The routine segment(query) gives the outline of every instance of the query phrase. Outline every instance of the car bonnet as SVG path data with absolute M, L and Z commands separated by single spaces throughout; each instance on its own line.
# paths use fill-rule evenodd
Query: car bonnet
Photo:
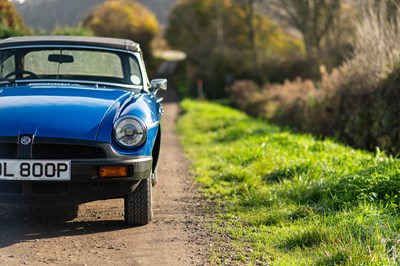
M 85 140 L 96 140 L 98 130 L 102 121 L 112 107 L 116 105 L 121 105 L 132 93 L 126 90 L 112 89 L 89 88 L 69 86 L 20 86 L 14 87 L 0 88 L 0 136 L 16 136 L 22 134 L 30 134 L 41 137 L 74 139 Z

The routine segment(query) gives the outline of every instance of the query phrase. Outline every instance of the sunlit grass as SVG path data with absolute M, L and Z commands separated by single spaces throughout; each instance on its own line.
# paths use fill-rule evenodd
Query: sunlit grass
M 230 241 L 221 240 L 221 244 L 217 245 L 213 253 L 212 262 L 216 264 L 226 263 L 231 264 L 265 265 L 269 263 L 275 265 L 399 265 L 400 221 L 399 214 L 400 162 L 379 152 L 374 154 L 350 148 L 328 140 L 318 140 L 309 135 L 299 135 L 259 120 L 252 119 L 240 112 L 215 104 L 185 100 L 182 104 L 184 112 L 178 123 L 181 139 L 188 156 L 193 162 L 193 174 L 216 206 L 218 222 L 214 229 Z

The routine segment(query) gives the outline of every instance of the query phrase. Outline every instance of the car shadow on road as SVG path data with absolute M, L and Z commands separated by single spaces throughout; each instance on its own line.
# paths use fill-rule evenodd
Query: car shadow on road
M 94 217 L 90 220 L 71 220 L 71 214 L 67 212 L 59 213 L 44 213 L 44 210 L 34 211 L 29 208 L 8 208 L 0 207 L 0 249 L 20 242 L 37 241 L 43 239 L 83 235 L 122 230 L 127 230 L 133 227 L 126 225 L 122 217 L 120 220 L 107 220 Z

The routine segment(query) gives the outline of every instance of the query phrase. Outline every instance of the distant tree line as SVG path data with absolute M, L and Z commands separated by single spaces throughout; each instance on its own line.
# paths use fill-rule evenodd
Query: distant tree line
M 166 33 L 166 38 L 171 47 L 182 50 L 187 53 L 189 62 L 189 79 L 194 85 L 199 79 L 204 82 L 207 97 L 218 98 L 225 96 L 224 87 L 236 78 L 250 78 L 262 82 L 266 81 L 268 77 L 273 75 L 273 67 L 268 63 L 273 62 L 278 65 L 290 58 L 299 57 L 303 52 L 304 48 L 301 41 L 288 35 L 274 22 L 266 16 L 255 11 L 254 1 L 208 0 L 188 0 L 179 2 L 170 15 L 170 19 Z
M 152 54 L 151 47 L 151 42 L 157 34 L 159 30 L 158 22 L 154 14 L 146 8 L 135 1 L 131 0 L 110 0 L 94 8 L 84 21 L 83 26 L 92 30 L 95 35 L 100 36 L 114 37 L 132 39 L 140 44 L 145 56 L 149 56 Z
M 343 0 L 194 0 L 184 0 L 179 2 L 171 14 L 169 24 L 166 33 L 166 38 L 172 47 L 183 50 L 188 54 L 190 73 L 189 80 L 201 79 L 205 81 L 208 96 L 213 98 L 225 96 L 224 86 L 232 79 L 251 79 L 260 84 L 267 81 L 274 82 L 282 82 L 286 79 L 293 79 L 298 76 L 315 79 L 320 78 L 319 65 L 323 64 L 330 68 L 339 65 L 352 50 L 351 46 L 354 29 L 353 20 L 356 15 L 355 8 Z
M 154 14 L 146 8 L 134 0 L 108 0 L 92 9 L 79 27 L 55 27 L 51 33 L 53 35 L 79 35 L 88 36 L 93 35 L 107 37 L 112 37 L 132 39 L 140 44 L 146 58 L 152 55 L 151 43 L 153 39 L 159 32 L 159 24 Z M 7 0 L 0 0 L 0 38 L 5 38 L 13 36 L 36 34 L 48 34 L 41 31 L 35 33 L 25 25 L 20 15 L 18 15 L 13 5 Z

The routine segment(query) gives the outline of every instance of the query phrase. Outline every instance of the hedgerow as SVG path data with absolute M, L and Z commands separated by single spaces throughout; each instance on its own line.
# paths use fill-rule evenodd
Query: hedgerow
M 400 16 L 388 16 L 386 8 L 382 7 L 378 10 L 372 9 L 365 10 L 361 20 L 357 25 L 356 39 L 353 56 L 341 66 L 328 73 L 325 68 L 321 66 L 321 80 L 317 82 L 299 79 L 281 84 L 265 84 L 262 88 L 248 82 L 237 82 L 230 88 L 231 103 L 251 114 L 270 119 L 279 124 L 289 126 L 299 131 L 308 132 L 318 135 L 327 135 L 332 136 L 354 146 L 374 150 L 376 146 L 395 154 L 400 151 L 400 107 L 398 103 L 400 99 L 400 46 L 398 41 L 400 37 Z M 253 94 L 245 92 L 250 87 Z

